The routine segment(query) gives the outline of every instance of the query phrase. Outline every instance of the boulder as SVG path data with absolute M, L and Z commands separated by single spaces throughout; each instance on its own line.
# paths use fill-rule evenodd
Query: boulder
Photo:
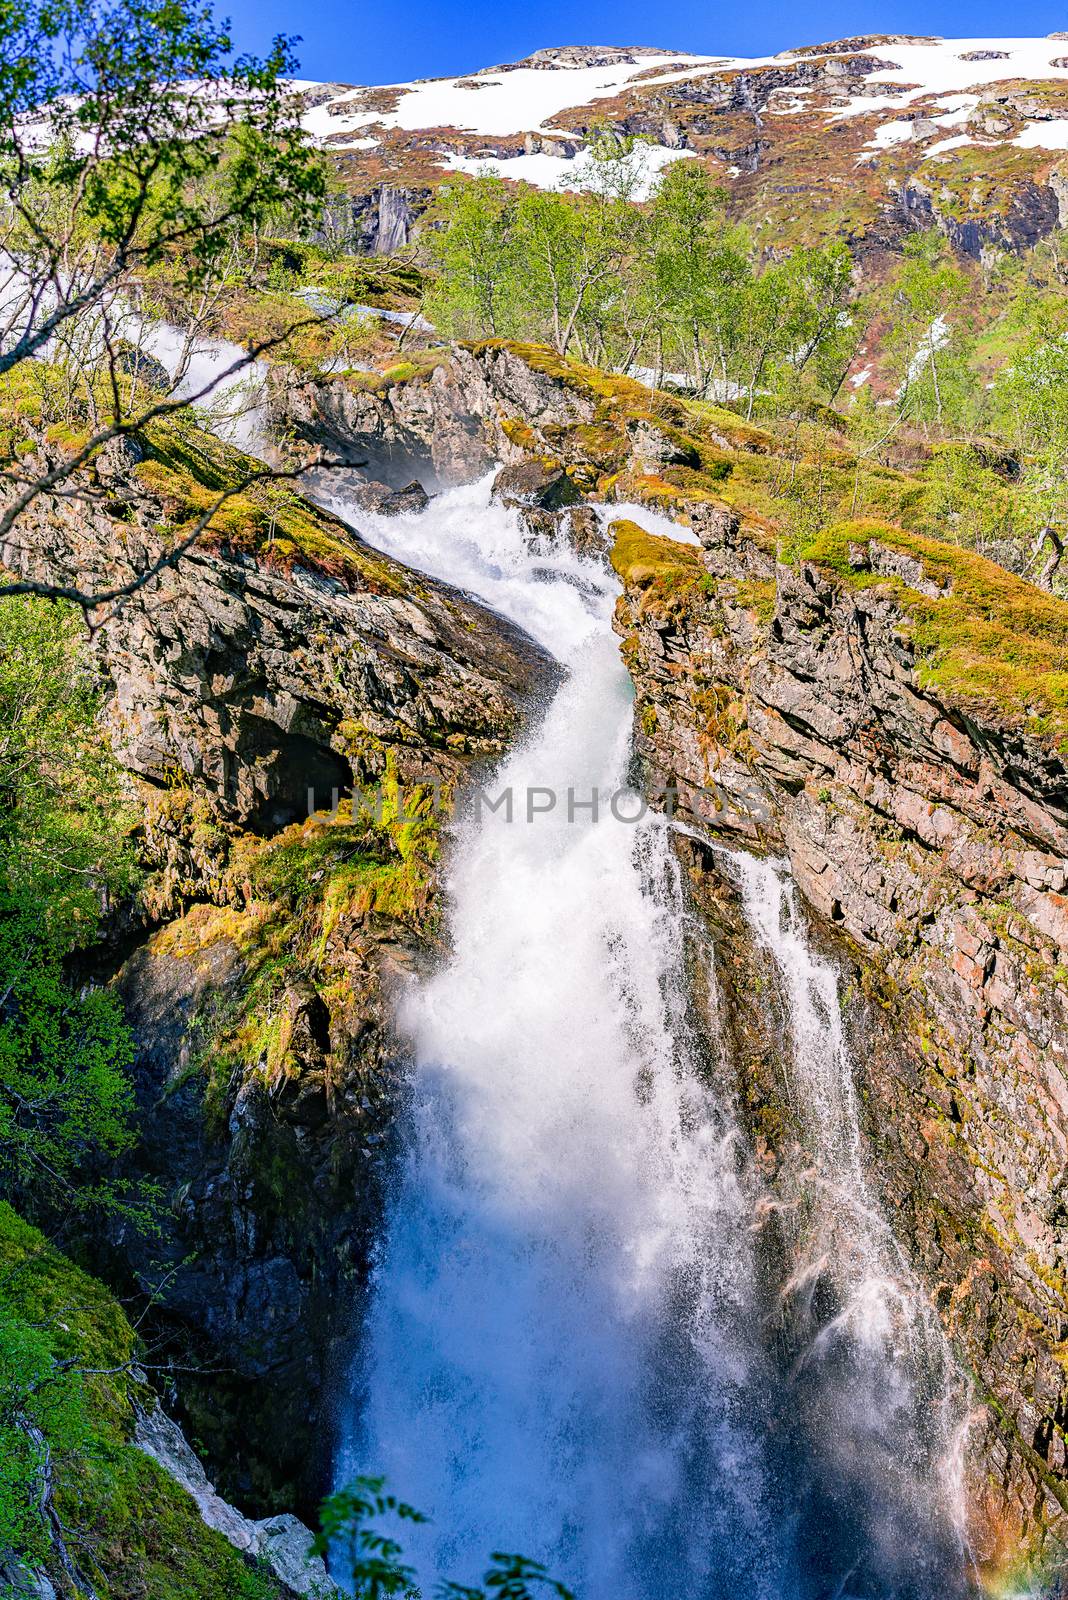
M 364 509 L 377 515 L 389 517 L 416 514 L 425 510 L 431 498 L 418 480 L 413 480 L 400 489 L 394 489 L 375 480 L 367 480 L 353 476 L 346 479 L 346 491 Z
M 507 504 L 535 508 L 545 511 L 556 511 L 581 501 L 582 495 L 562 466 L 546 464 L 536 459 L 527 459 L 505 466 L 496 476 L 493 486 L 493 495 Z
M 700 455 L 695 446 L 683 436 L 669 433 L 654 421 L 640 418 L 627 421 L 626 428 L 636 465 L 640 471 L 656 470 L 665 466 L 679 465 L 695 468 L 700 466 Z

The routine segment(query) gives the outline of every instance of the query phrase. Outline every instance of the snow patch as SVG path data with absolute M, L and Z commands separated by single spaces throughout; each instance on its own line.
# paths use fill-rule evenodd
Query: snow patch
M 580 190 L 591 186 L 594 163 L 583 155 L 571 158 L 540 152 L 515 157 L 486 160 L 450 154 L 443 158 L 451 170 L 472 173 L 491 171 L 504 178 L 525 182 L 542 189 Z M 692 158 L 692 151 L 655 145 L 636 146 L 637 176 L 634 199 L 647 199 L 661 170 L 675 160 Z
M 1025 148 L 1040 148 L 1052 150 L 1068 150 L 1068 119 L 1057 121 L 1034 121 L 1027 124 L 1012 142 L 1016 145 Z
M 497 76 L 449 78 L 413 84 L 388 86 L 403 90 L 397 109 L 379 118 L 390 126 L 409 131 L 437 127 L 449 127 L 486 135 L 502 135 L 544 131 L 544 124 L 563 110 L 597 100 L 613 98 L 635 78 L 656 67 L 687 63 L 687 68 L 651 81 L 670 82 L 690 76 L 688 68 L 706 64 L 713 58 L 665 53 L 660 57 L 642 57 L 634 62 L 587 68 L 560 67 L 549 69 L 517 68 Z
M 917 138 L 917 124 L 945 129 L 966 122 L 975 102 L 972 96 L 953 96 L 937 103 L 950 108 L 937 115 L 913 119 L 896 119 L 881 125 L 867 144 L 865 149 L 878 149 L 885 148 Z M 939 148 L 945 148 L 949 141 L 945 140 Z
M 939 141 L 927 148 L 926 155 L 928 159 L 937 157 L 950 151 L 976 142 L 970 135 L 956 135 Z
M 1068 68 L 1052 65 L 1058 57 L 1056 44 L 1047 39 L 1024 38 L 942 40 L 929 44 L 895 44 L 884 48 L 896 63 L 892 70 L 881 70 L 865 82 L 865 93 L 852 98 L 849 104 L 834 111 L 833 120 L 840 120 L 885 109 L 895 109 L 921 99 L 956 94 L 960 106 L 969 111 L 978 101 L 978 95 L 960 93 L 1011 79 L 1040 80 L 1068 80 Z M 966 54 L 989 51 L 996 54 L 993 60 L 966 60 Z M 878 89 L 883 85 L 894 92 L 879 96 Z M 883 50 L 863 54 L 883 55 Z

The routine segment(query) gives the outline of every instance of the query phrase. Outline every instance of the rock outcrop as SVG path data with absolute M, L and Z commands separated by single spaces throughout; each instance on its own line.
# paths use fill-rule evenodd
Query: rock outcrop
M 176 566 L 114 608 L 95 634 L 118 748 L 126 769 L 161 789 L 192 785 L 218 819 L 266 832 L 307 814 L 309 790 L 328 806 L 332 790 L 381 775 L 390 757 L 403 781 L 454 776 L 466 760 L 499 755 L 513 735 L 531 686 L 548 672 L 545 656 L 517 630 L 449 589 L 372 550 L 337 519 L 302 502 L 275 518 L 240 500 Z M 158 524 L 179 519 L 196 484 L 151 454 L 146 459 L 100 465 L 102 507 L 95 501 L 42 502 L 0 559 L 18 574 L 99 591 L 127 583 L 160 555 Z M 221 446 L 202 437 L 193 443 L 218 454 Z
M 254 1521 L 243 1516 L 217 1494 L 196 1454 L 192 1450 L 179 1427 L 158 1406 L 148 1409 L 137 1406 L 133 1443 L 153 1459 L 192 1499 L 206 1525 L 219 1533 L 244 1556 L 268 1569 L 283 1587 L 286 1594 L 316 1600 L 330 1600 L 342 1592 L 330 1581 L 322 1558 L 312 1553 L 313 1534 L 295 1517 L 284 1515 Z

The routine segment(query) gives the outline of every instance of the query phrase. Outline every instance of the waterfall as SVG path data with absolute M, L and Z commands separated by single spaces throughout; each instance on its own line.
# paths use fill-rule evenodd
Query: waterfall
M 441 1577 L 475 1582 L 492 1550 L 514 1550 L 543 1561 L 585 1600 L 948 1600 L 974 1591 L 962 1538 L 961 1399 L 938 1322 L 915 1281 L 867 1179 L 859 1111 L 834 967 L 816 954 L 782 864 L 721 851 L 751 937 L 771 968 L 785 1078 L 804 1149 L 790 1196 L 769 1198 L 746 1160 L 727 1086 L 729 1056 L 717 1009 L 699 1019 L 686 992 L 686 908 L 668 821 L 626 797 L 633 701 L 610 622 L 619 586 L 600 562 L 528 541 L 515 514 L 491 501 L 490 477 L 438 496 L 423 514 L 386 519 L 364 512 L 320 481 L 315 494 L 388 554 L 463 589 L 523 627 L 559 659 L 567 673 L 544 717 L 484 786 L 490 800 L 512 791 L 513 812 L 472 805 L 455 823 L 446 884 L 451 955 L 439 972 L 410 986 L 395 1019 L 412 1061 L 398 1165 L 342 1426 L 336 1480 L 377 1472 L 433 1521 L 402 1533 L 426 1595 Z M 213 425 L 258 455 L 268 447 L 260 395 L 224 384 Z M 237 356 L 235 348 L 209 342 L 196 351 L 182 389 L 197 392 Z M 658 534 L 693 537 L 646 508 L 613 506 Z M 181 346 L 163 329 L 145 342 L 173 370 Z M 767 1265 L 767 1216 L 781 1232 L 781 1260 Z
M 864 1533 L 857 1542 L 859 1567 L 875 1565 L 907 1593 L 917 1576 L 934 1579 L 956 1547 L 964 1570 L 970 1565 L 964 1531 L 963 1434 L 969 1404 L 936 1313 L 912 1271 L 867 1178 L 860 1114 L 836 971 L 812 946 L 794 887 L 781 863 L 736 852 L 725 865 L 740 890 L 745 919 L 756 943 L 771 959 L 785 1018 L 783 1047 L 786 1087 L 801 1140 L 792 1200 L 777 1212 L 787 1238 L 789 1265 L 781 1293 L 783 1312 L 798 1346 L 793 1387 L 799 1411 L 809 1417 L 809 1442 L 822 1476 L 819 1516 L 826 1517 L 829 1497 L 841 1520 Z
M 741 1334 L 752 1321 L 747 1203 L 736 1174 L 735 1131 L 702 1082 L 681 988 L 682 898 L 664 819 L 649 814 L 635 824 L 614 820 L 608 802 L 626 785 L 632 695 L 609 624 L 616 586 L 603 567 L 564 551 L 549 567 L 525 546 L 514 514 L 490 504 L 488 481 L 447 495 L 425 516 L 367 525 L 369 538 L 470 588 L 535 633 L 570 670 L 543 722 L 500 768 L 487 792 L 514 791 L 515 819 L 487 809 L 461 824 L 448 879 L 452 960 L 411 992 L 397 1017 L 415 1062 L 401 1171 L 375 1282 L 365 1361 L 342 1473 L 375 1467 L 435 1520 L 416 1551 L 421 1577 L 477 1578 L 491 1549 L 515 1549 L 545 1560 L 590 1600 L 686 1593 L 776 1595 L 774 1541 L 753 1415 L 760 1408 L 759 1369 Z M 527 823 L 520 798 L 533 788 L 558 794 L 556 809 Z M 602 813 L 567 808 L 567 790 L 587 806 L 596 792 Z
M 602 566 L 566 550 L 538 556 L 510 512 L 489 502 L 489 479 L 443 495 L 418 517 L 358 518 L 365 537 L 415 566 L 450 579 L 524 626 L 562 660 L 569 674 L 540 725 L 502 766 L 485 792 L 516 797 L 514 820 L 483 807 L 459 823 L 448 877 L 451 959 L 409 991 L 396 1018 L 413 1060 L 400 1163 L 339 1463 L 339 1478 L 377 1470 L 434 1520 L 407 1541 L 426 1589 L 442 1575 L 472 1582 L 491 1549 L 515 1549 L 544 1561 L 586 1600 L 785 1600 L 964 1593 L 964 1564 L 941 1483 L 946 1348 L 865 1181 L 859 1120 L 833 969 L 813 955 L 781 870 L 743 855 L 729 861 L 754 940 L 771 954 L 787 1025 L 788 1078 L 812 1155 L 788 1298 L 801 1345 L 784 1369 L 761 1297 L 752 1247 L 759 1186 L 742 1161 L 730 1106 L 700 1050 L 684 994 L 683 899 L 665 820 L 649 814 L 630 826 L 611 819 L 606 800 L 627 781 L 631 692 L 609 624 L 617 586 Z M 520 800 L 531 789 L 554 791 L 557 808 L 526 822 Z M 662 532 L 688 535 L 641 508 L 615 508 Z M 565 808 L 569 788 L 580 802 L 600 794 L 601 818 Z

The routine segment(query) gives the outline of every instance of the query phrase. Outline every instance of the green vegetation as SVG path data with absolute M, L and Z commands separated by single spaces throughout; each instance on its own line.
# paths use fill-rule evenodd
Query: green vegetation
M 827 567 L 851 587 L 884 587 L 899 603 L 908 621 L 908 633 L 917 653 L 920 680 L 966 705 L 978 706 L 1068 751 L 1068 606 L 976 554 L 884 524 L 868 521 L 840 523 L 822 530 L 799 549 L 799 556 Z M 945 592 L 934 596 L 921 593 L 905 579 L 874 571 L 868 551 L 871 540 L 916 560 L 926 580 Z
M 286 1002 L 294 982 L 313 984 L 333 1009 L 344 1010 L 352 998 L 352 971 L 337 954 L 338 935 L 366 924 L 396 923 L 414 940 L 433 938 L 436 926 L 434 867 L 440 848 L 440 823 L 450 798 L 423 785 L 401 788 L 390 756 L 377 787 L 353 801 L 342 801 L 334 818 L 318 814 L 266 840 L 247 835 L 236 844 L 227 871 L 227 882 L 247 900 L 243 909 L 203 907 L 156 936 L 160 946 L 177 955 L 191 955 L 225 937 L 233 943 L 246 962 L 240 989 L 206 1024 L 194 1064 L 207 1078 L 206 1096 L 209 1112 L 224 1116 L 232 1078 L 257 1073 L 270 1083 L 299 1068 L 290 1051 L 294 1018 Z
M 168 534 L 177 541 L 210 512 L 202 537 L 205 545 L 222 544 L 234 551 L 257 555 L 267 564 L 286 570 L 297 564 L 307 565 L 377 593 L 404 593 L 405 579 L 398 567 L 353 537 L 342 522 L 308 502 L 286 481 L 248 482 L 257 465 L 237 448 L 222 441 L 192 414 L 184 411 L 147 423 L 137 436 L 146 456 L 134 470 L 141 483 L 160 499 Z
M 626 585 L 640 590 L 651 589 L 664 593 L 699 581 L 703 573 L 696 552 L 691 548 L 669 539 L 651 535 L 632 521 L 622 520 L 612 524 L 613 544 L 611 554 L 611 565 Z
M 125 837 L 117 768 L 99 721 L 99 701 L 76 612 L 37 600 L 12 600 L 0 605 L 0 1170 L 7 1196 L 36 1205 L 44 1188 L 50 1205 L 66 1209 L 117 1195 L 94 1170 L 97 1157 L 117 1154 L 128 1142 L 130 1093 L 126 1072 L 131 1047 L 117 1003 L 104 989 L 72 985 L 65 965 L 73 954 L 94 942 L 107 898 L 132 886 L 132 859 Z
M 69 1593 L 86 1593 L 90 1583 L 101 1600 L 258 1600 L 276 1598 L 278 1586 L 254 1570 L 222 1537 L 205 1526 L 192 1499 L 154 1461 L 131 1443 L 137 1406 L 149 1411 L 157 1402 L 138 1371 L 136 1337 L 123 1312 L 102 1285 L 76 1267 L 0 1201 L 0 1549 L 17 1552 L 28 1566 L 44 1569 Z
M 356 1600 L 381 1600 L 398 1595 L 407 1600 L 420 1600 L 415 1571 L 405 1560 L 401 1543 L 375 1526 L 375 1519 L 389 1518 L 399 1523 L 417 1525 L 429 1521 L 425 1515 L 388 1492 L 382 1478 L 362 1477 L 327 1499 L 322 1506 L 322 1531 L 316 1543 L 320 1554 L 332 1549 L 341 1551 Z M 434 1590 L 441 1600 L 536 1600 L 537 1596 L 555 1595 L 556 1600 L 575 1600 L 572 1594 L 564 1585 L 550 1576 L 544 1566 L 521 1555 L 495 1552 L 479 1587 L 445 1581 Z
M 648 207 L 633 203 L 640 174 L 640 149 L 633 141 L 602 138 L 592 146 L 587 189 L 573 194 L 512 188 L 490 174 L 443 189 L 437 208 L 439 227 L 424 236 L 436 273 L 428 299 L 429 312 L 441 330 L 464 337 L 515 337 L 549 343 L 562 357 L 575 347 L 585 361 L 626 371 L 641 360 L 659 372 L 682 366 L 697 393 L 742 392 L 750 416 L 764 388 L 833 399 L 857 337 L 850 321 L 842 318 L 851 285 L 851 260 L 843 244 L 799 250 L 755 272 L 747 236 L 726 219 L 724 195 L 698 163 L 674 164 L 663 173 Z
M 7 265 L 7 334 L 0 358 L 0 376 L 18 374 L 19 416 L 6 436 L 0 479 L 6 481 L 0 532 L 6 537 L 49 492 L 84 493 L 84 468 L 97 447 L 133 432 L 164 405 L 163 395 L 188 375 L 193 340 L 242 264 L 245 248 L 281 214 L 302 233 L 319 214 L 326 194 L 325 170 L 291 113 L 286 80 L 295 68 L 287 39 L 277 38 L 266 59 L 235 55 L 229 35 L 196 0 L 61 0 L 16 0 L 0 18 L 0 171 L 5 199 L 0 212 L 0 250 Z M 189 306 L 189 342 L 169 376 L 144 349 L 145 328 L 134 309 L 145 279 L 163 268 Z M 29 441 L 23 422 L 47 431 L 48 455 L 21 466 Z M 48 120 L 51 139 L 40 140 L 41 116 Z M 275 327 L 261 338 L 283 338 L 288 330 Z

